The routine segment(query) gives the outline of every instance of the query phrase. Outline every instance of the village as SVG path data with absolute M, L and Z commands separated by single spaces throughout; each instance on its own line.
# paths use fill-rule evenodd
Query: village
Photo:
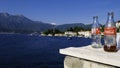
M 63 32 L 65 33 L 57 33 L 53 35 L 55 36 L 60 36 L 73 37 L 80 37 L 91 38 L 91 31 L 90 30 L 88 31 L 81 31 L 83 30 L 76 32 L 68 31 Z M 120 21 L 117 21 L 116 23 L 117 33 L 119 33 L 120 31 Z M 47 35 L 42 32 L 41 35 L 42 36 L 54 36 L 51 34 L 47 34 Z M 104 34 L 102 31 L 101 33 L 102 37 Z
M 67 31 L 63 34 L 55 34 L 54 36 L 60 36 L 73 37 L 91 37 L 91 35 L 90 31 L 81 31 L 77 33 L 75 32 Z M 50 34 L 46 35 L 42 33 L 41 35 L 44 36 L 52 36 L 54 35 Z

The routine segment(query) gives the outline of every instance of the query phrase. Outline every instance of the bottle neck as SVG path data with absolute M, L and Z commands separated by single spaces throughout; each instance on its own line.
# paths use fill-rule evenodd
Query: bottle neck
M 108 16 L 107 23 L 114 23 L 114 18 L 113 13 L 108 13 Z
M 98 16 L 94 16 L 93 19 L 93 24 L 99 23 L 98 22 Z

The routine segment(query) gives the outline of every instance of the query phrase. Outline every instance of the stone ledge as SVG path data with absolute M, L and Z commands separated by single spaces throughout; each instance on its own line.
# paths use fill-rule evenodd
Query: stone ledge
M 78 47 L 71 47 L 63 49 L 60 49 L 60 53 L 65 55 L 69 55 L 75 57 L 84 59 L 97 62 L 104 64 L 111 65 L 116 67 L 120 67 L 120 51 L 113 53 L 106 52 L 102 49 L 104 48 L 101 48 L 97 49 L 93 48 L 89 45 L 90 46 Z
M 66 56 L 64 62 L 64 68 L 118 68 L 113 66 L 112 66 L 99 63 L 98 63 L 91 61 L 86 60 L 79 58 L 68 56 Z

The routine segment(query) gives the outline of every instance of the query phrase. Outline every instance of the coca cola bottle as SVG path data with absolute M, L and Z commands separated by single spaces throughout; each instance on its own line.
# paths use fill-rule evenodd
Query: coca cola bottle
M 112 12 L 110 13 L 108 13 L 108 17 L 104 30 L 104 50 L 110 52 L 116 52 L 117 51 L 117 47 L 116 36 L 116 26 L 114 20 L 114 13 Z
M 98 20 L 98 16 L 94 16 L 93 18 L 93 22 L 91 30 L 91 34 L 92 42 L 92 47 L 95 48 L 101 48 L 102 47 L 101 42 L 101 35 L 100 26 Z

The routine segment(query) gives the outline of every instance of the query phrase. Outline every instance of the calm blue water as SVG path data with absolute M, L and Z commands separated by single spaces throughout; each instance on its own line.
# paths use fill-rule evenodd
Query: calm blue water
M 65 37 L 48 37 L 32 36 L 21 34 L 0 34 L 0 68 L 63 68 L 63 65 L 64 55 L 59 54 L 59 49 L 69 47 L 79 47 L 89 45 L 91 43 L 91 39 L 85 38 L 79 38 L 75 37 L 70 40 L 66 40 L 68 39 Z

